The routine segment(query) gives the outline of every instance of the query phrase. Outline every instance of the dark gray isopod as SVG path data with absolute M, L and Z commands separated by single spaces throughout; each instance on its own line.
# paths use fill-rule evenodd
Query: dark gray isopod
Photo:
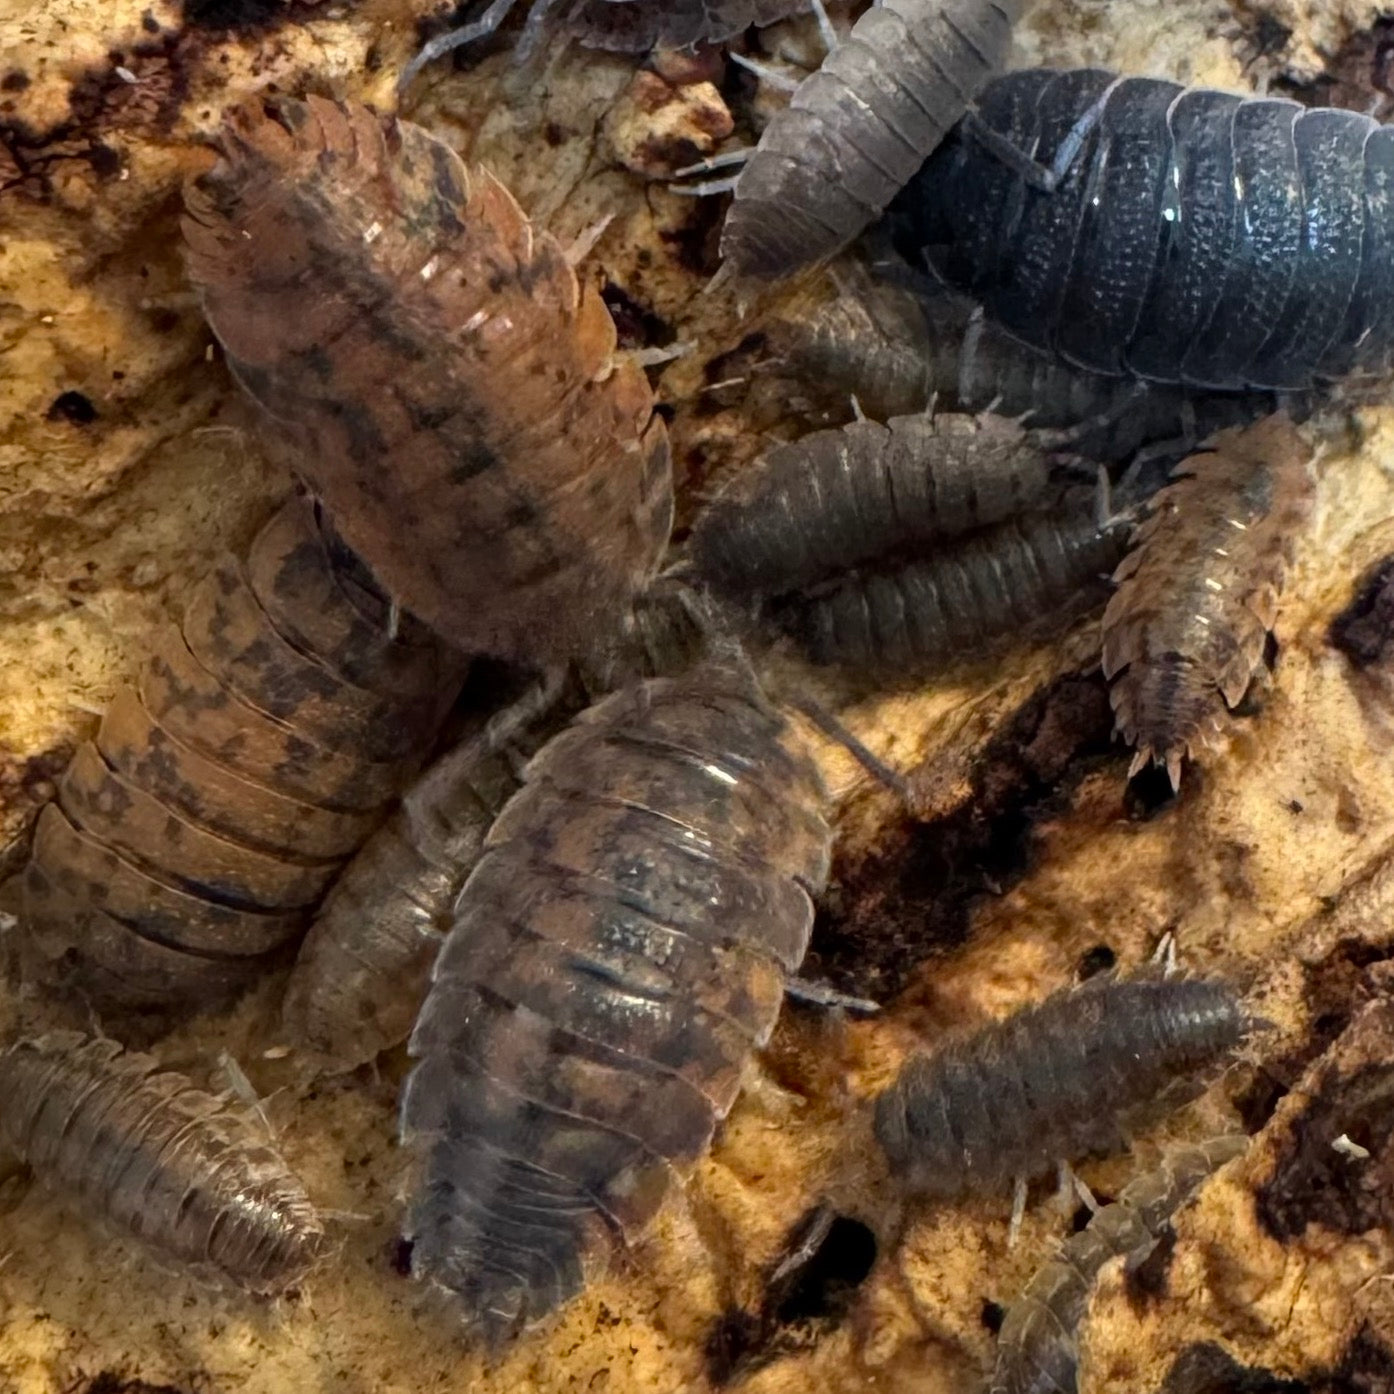
M 1148 977 L 1094 981 L 1061 992 L 930 1055 L 915 1055 L 876 1103 L 875 1132 L 890 1162 L 911 1193 L 947 1199 L 1005 1188 L 1013 1179 L 1034 1177 L 1054 1164 L 1119 1148 L 1123 1141 L 1124 1114 L 1161 1105 L 1167 1086 L 1222 1059 L 1244 1039 L 1250 1024 L 1232 988 L 1219 981 Z
M 1004 66 L 1023 0 L 887 0 L 868 9 L 820 67 L 799 86 L 786 109 L 772 119 L 739 176 L 721 242 L 722 258 L 740 275 L 779 277 L 836 253 L 877 218 L 964 113 L 987 81 Z

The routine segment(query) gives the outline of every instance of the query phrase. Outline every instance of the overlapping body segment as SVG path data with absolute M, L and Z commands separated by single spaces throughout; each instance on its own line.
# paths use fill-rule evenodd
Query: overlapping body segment
M 930 1055 L 914 1055 L 876 1103 L 876 1136 L 910 1193 L 949 1199 L 1004 1188 L 1015 1178 L 1031 1178 L 1055 1164 L 1119 1147 L 1125 1114 L 1162 1107 L 1168 1085 L 1221 1059 L 1241 1042 L 1250 1027 L 1237 997 L 1227 985 L 1216 981 L 1144 977 L 1090 982 L 1061 992 Z
M 1159 1167 L 1131 1181 L 1114 1202 L 1098 1210 L 1085 1229 L 1062 1242 L 1058 1253 L 1036 1272 L 1023 1292 L 1009 1307 L 999 1335 L 999 1346 L 988 1394 L 1063 1394 L 1075 1390 L 1079 1359 L 1078 1330 L 1095 1283 L 1107 1262 L 1122 1255 L 1138 1262 L 1155 1247 L 1168 1221 L 1197 1191 L 1214 1171 L 1245 1152 L 1247 1138 L 1232 1134 L 1170 1151 Z
M 228 1101 L 197 1089 L 182 1075 L 161 1071 L 152 1057 L 123 1051 L 114 1041 L 56 1033 L 13 1045 L 0 1054 L 0 1141 L 55 1191 L 73 1196 L 82 1209 L 141 1239 L 157 1252 L 256 1293 L 275 1294 L 301 1280 L 324 1249 L 324 1229 L 301 1183 L 269 1145 L 258 1119 Z
M 1150 761 L 1167 766 L 1174 786 L 1179 784 L 1182 759 L 1212 742 L 1227 708 L 1237 705 L 1262 662 L 1267 637 L 1276 619 L 1279 594 L 1312 501 L 1311 452 L 1288 418 L 1278 414 L 1245 431 L 1223 432 L 1210 452 L 1191 456 L 1178 467 L 1178 480 L 1157 495 L 1115 577 L 1118 586 L 1103 619 L 1103 663 L 1120 732 L 1137 749 L 1134 770 Z
M 245 563 L 229 556 L 193 591 L 182 628 L 163 632 L 136 688 L 119 690 L 94 739 L 81 746 L 40 818 L 23 883 L 23 958 L 27 976 L 105 1009 L 185 1009 L 220 1004 L 264 971 L 268 957 L 293 941 L 338 869 L 372 831 L 390 798 L 411 778 L 460 682 L 463 664 L 414 622 L 391 634 L 385 602 L 363 587 L 324 532 L 313 504 L 297 497 L 282 507 L 257 535 Z
M 234 114 L 224 131 L 220 163 L 187 190 L 189 262 L 211 322 L 240 381 L 297 447 L 296 465 L 326 502 L 345 541 L 363 557 L 386 592 L 464 651 L 545 663 L 580 654 L 624 609 L 657 565 L 671 524 L 672 486 L 666 432 L 641 369 L 616 354 L 615 328 L 597 292 L 581 285 L 556 240 L 533 228 L 504 187 L 484 170 L 470 173 L 451 150 L 410 123 L 376 117 L 364 107 L 312 98 Z
M 997 79 L 982 94 L 978 118 L 1026 159 L 1060 174 L 1056 187 L 1040 187 L 965 124 L 926 163 L 892 212 L 900 247 L 982 302 L 989 315 L 1022 340 L 1087 369 L 1207 388 L 1298 390 L 1360 370 L 1380 371 L 1388 364 L 1394 339 L 1394 131 L 1356 113 L 1185 87 L 1163 80 L 1086 70 L 1027 70 Z M 1075 138 L 1081 141 L 1073 160 L 1057 159 Z
M 812 923 L 811 897 L 826 877 L 830 844 L 817 773 L 805 756 L 785 748 L 783 725 L 742 663 L 720 658 L 682 676 L 633 686 L 590 709 L 531 762 L 524 787 L 504 810 L 463 893 L 410 1046 L 418 1061 L 401 1106 L 404 1137 L 420 1147 L 423 1163 L 410 1223 L 416 1271 L 459 1294 L 473 1319 L 507 1331 L 543 1314 L 576 1291 L 598 1228 L 632 1235 L 652 1216 L 663 1196 L 669 1164 L 697 1158 L 736 1097 L 743 1067 L 775 1025 L 785 978 L 803 957 Z
M 1001 417 L 922 415 L 892 418 L 886 425 L 864 419 L 837 430 L 816 432 L 769 452 L 713 501 L 694 527 L 692 549 L 700 575 L 727 594 L 779 595 L 873 558 L 938 539 L 954 537 L 1022 513 L 1043 499 L 1051 482 L 1052 460 L 1020 426 Z
M 587 47 L 611 51 L 641 53 L 654 49 L 679 49 L 725 41 L 754 26 L 763 28 L 808 8 L 807 0 L 576 0 L 567 15 L 564 27 Z

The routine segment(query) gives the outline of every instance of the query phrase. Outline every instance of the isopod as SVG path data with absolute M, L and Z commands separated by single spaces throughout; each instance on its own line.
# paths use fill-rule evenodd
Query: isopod
M 905 268 L 894 278 L 875 279 L 855 264 L 837 268 L 838 292 L 831 297 L 809 293 L 785 303 L 764 331 L 763 346 L 769 365 L 843 405 L 851 394 L 876 421 L 923 411 L 933 402 L 942 410 L 971 413 L 995 410 L 1034 429 L 1057 430 L 1059 443 L 1080 456 L 1103 461 L 1122 461 L 1152 442 L 1192 449 L 1220 429 L 1245 424 L 1278 410 L 1279 400 L 1273 393 L 1215 393 L 1088 372 L 1026 346 L 987 319 L 967 298 L 939 287 L 926 289 L 904 284 Z
M 0 1141 L 53 1189 L 73 1196 L 83 1209 L 144 1241 L 151 1249 L 209 1275 L 220 1276 L 253 1293 L 274 1295 L 300 1282 L 324 1250 L 325 1232 L 304 1187 L 266 1140 L 253 1113 L 199 1089 L 182 1075 L 162 1071 L 151 1056 L 128 1052 L 111 1040 L 59 1032 L 17 1043 L 0 1053 Z
M 431 967 L 445 937 L 458 896 L 482 851 L 489 827 L 521 784 L 517 751 L 532 753 L 577 710 L 569 696 L 497 749 L 467 741 L 435 762 L 357 855 L 331 889 L 300 949 L 282 1004 L 282 1023 L 292 1043 L 313 1049 L 342 1069 L 354 1068 L 407 1038 L 426 993 Z M 584 693 L 611 690 L 618 675 L 673 673 L 694 657 L 700 638 L 680 599 L 672 603 L 655 590 L 639 600 L 627 642 L 614 646 L 600 670 L 586 669 L 577 685 Z
M 1311 451 L 1287 417 L 1279 413 L 1244 431 L 1223 432 L 1210 452 L 1191 456 L 1178 467 L 1179 478 L 1154 498 L 1150 515 L 1137 529 L 1132 549 L 1115 574 L 1118 587 L 1103 618 L 1103 663 L 1119 730 L 1136 751 L 1133 773 L 1151 761 L 1164 765 L 1177 788 L 1184 755 L 1194 756 L 1214 739 L 1226 708 L 1238 704 L 1260 664 L 1296 539 L 1312 504 Z
M 819 778 L 806 753 L 784 746 L 785 723 L 760 692 L 744 660 L 723 653 L 676 677 L 628 687 L 590 709 L 530 762 L 524 786 L 497 820 L 461 897 L 409 1048 L 418 1061 L 401 1101 L 402 1136 L 423 1155 L 409 1222 L 415 1272 L 459 1296 L 470 1319 L 499 1336 L 549 1312 L 580 1289 L 583 1259 L 601 1233 L 631 1239 L 658 1211 L 672 1165 L 698 1158 L 737 1096 L 743 1067 L 774 1029 L 785 981 L 806 953 L 816 893 L 827 875 L 830 839 Z
M 1090 980 L 1080 987 L 1064 990 L 929 1055 L 915 1054 L 875 1104 L 875 1133 L 889 1161 L 909 1193 L 946 1199 L 1001 1189 L 1013 1180 L 1034 1177 L 1054 1164 L 1120 1148 L 1127 1114 L 1166 1104 L 1166 1087 L 1217 1062 L 1240 1044 L 1251 1026 L 1232 988 L 1218 981 L 1143 977 Z
M 753 27 L 766 27 L 810 8 L 809 0 L 581 0 L 571 8 L 564 27 L 585 46 L 603 50 L 637 53 L 658 49 L 689 49 L 701 44 L 722 43 Z
M 1094 1285 L 1105 1264 L 1122 1255 L 1137 1263 L 1155 1248 L 1168 1221 L 1196 1193 L 1212 1173 L 1246 1151 L 1247 1138 L 1229 1134 L 1169 1151 L 1158 1168 L 1128 1183 L 1115 1202 L 1100 1209 L 1082 1231 L 1063 1241 L 1058 1250 L 1033 1276 L 1024 1291 L 1008 1309 L 1001 1330 L 989 1394 L 1064 1394 L 1077 1389 L 1078 1329 Z
M 931 156 L 892 210 L 898 246 L 983 304 L 989 316 L 1022 340 L 1092 371 L 1212 388 L 1298 390 L 1360 370 L 1382 371 L 1394 346 L 1394 130 L 1353 111 L 1317 108 L 1087 69 L 1061 72 L 1033 68 L 999 78 L 984 90 L 976 114 Z
M 596 289 L 581 285 L 556 239 L 533 228 L 506 189 L 486 170 L 470 171 L 448 147 L 411 123 L 313 97 L 232 113 L 221 137 L 222 160 L 187 189 L 185 228 L 191 273 L 234 373 L 296 450 L 295 463 L 387 594 L 461 650 L 544 665 L 575 657 L 606 631 L 650 577 L 667 543 L 673 503 L 667 435 L 642 369 L 616 352 L 616 329 Z
M 838 430 L 819 431 L 770 451 L 712 502 L 695 524 L 691 546 L 697 570 L 704 580 L 730 595 L 779 595 L 874 558 L 918 544 L 954 537 L 1020 514 L 1044 498 L 1052 478 L 1052 460 L 1020 426 L 999 416 L 921 415 L 893 418 L 885 425 L 863 419 Z
M 1028 515 L 992 526 L 922 558 L 854 571 L 812 589 L 778 598 L 768 609 L 774 623 L 792 636 L 814 662 L 893 672 L 933 670 L 967 654 L 980 654 L 1010 636 L 1044 635 L 1104 600 L 1104 579 L 1125 553 L 1127 530 L 1117 518 L 1100 523 L 1094 490 L 1078 487 L 1067 491 L 1057 512 Z
M 796 90 L 787 108 L 772 118 L 735 182 L 733 202 L 722 233 L 721 254 L 726 264 L 742 275 L 774 278 L 834 255 L 874 222 L 956 123 L 988 80 L 1003 68 L 1024 0 L 887 0 L 866 10 L 848 36 Z
M 551 15 L 557 0 L 533 0 L 517 55 L 520 62 L 526 61 L 543 39 L 556 31 L 594 49 L 637 54 L 655 49 L 686 49 L 724 42 L 753 26 L 765 27 L 809 8 L 809 0 L 575 0 L 554 24 Z M 429 40 L 402 71 L 397 86 L 403 92 L 424 67 L 459 48 L 486 38 L 502 27 L 518 0 L 496 0 L 473 22 L 444 32 Z
M 343 863 L 367 837 L 428 750 L 440 718 L 460 685 L 460 663 L 421 627 L 406 619 L 394 638 L 387 605 L 351 569 L 340 544 L 326 542 L 314 504 L 294 497 L 257 533 L 245 563 L 228 555 L 191 594 L 181 628 L 163 630 L 136 686 L 119 689 L 93 740 L 83 743 L 39 819 L 23 881 L 23 958 L 26 976 L 105 1008 L 186 1009 L 219 1004 L 243 988 L 302 933 L 315 904 Z

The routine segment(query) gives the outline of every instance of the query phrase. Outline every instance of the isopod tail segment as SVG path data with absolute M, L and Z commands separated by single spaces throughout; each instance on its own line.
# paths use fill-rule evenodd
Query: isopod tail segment
M 460 684 L 464 663 L 409 619 L 394 638 L 386 632 L 387 600 L 370 590 L 325 533 L 315 505 L 297 496 L 277 511 L 256 536 L 245 559 L 229 555 L 191 592 L 181 627 L 163 630 L 135 686 L 119 689 L 94 739 L 83 743 L 60 782 L 57 799 L 42 810 L 22 882 L 21 966 L 27 979 L 102 1011 L 167 1017 L 223 1005 L 251 983 L 300 937 L 320 896 L 415 772 Z

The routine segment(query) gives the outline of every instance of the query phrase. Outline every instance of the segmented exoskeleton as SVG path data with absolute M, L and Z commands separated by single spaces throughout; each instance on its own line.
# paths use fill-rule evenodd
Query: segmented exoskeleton
M 554 33 L 576 39 L 589 48 L 630 53 L 648 52 L 653 49 L 678 49 L 723 42 L 753 26 L 765 27 L 809 8 L 809 0 L 570 0 L 531 0 L 526 26 L 517 51 L 518 61 L 526 61 L 542 41 Z M 398 80 L 398 91 L 405 90 L 420 71 L 446 54 L 494 34 L 503 25 L 519 0 L 494 0 L 477 20 L 442 33 L 429 40 L 408 64 Z
M 721 256 L 737 273 L 763 277 L 781 276 L 834 254 L 871 225 L 960 118 L 989 79 L 1003 67 L 1025 0 L 887 0 L 866 10 L 849 35 L 796 90 L 787 108 L 772 119 L 737 179 L 721 242 Z
M 1136 750 L 1133 773 L 1151 761 L 1166 766 L 1174 788 L 1179 786 L 1183 756 L 1205 749 L 1220 729 L 1225 709 L 1237 705 L 1262 662 L 1267 636 L 1274 623 L 1283 580 L 1312 501 L 1311 451 L 1287 417 L 1278 414 L 1244 431 L 1223 432 L 1210 452 L 1191 456 L 1178 467 L 1179 480 L 1157 495 L 1115 577 L 1118 585 L 1103 618 L 1103 664 L 1120 733 Z
M 874 420 L 923 411 L 933 402 L 941 410 L 975 413 L 991 409 L 1035 429 L 1060 431 L 1056 444 L 1090 459 L 1121 462 L 1149 443 L 1176 443 L 1179 452 L 1196 447 L 1216 430 L 1249 422 L 1277 410 L 1278 399 L 1271 393 L 1211 393 L 1088 372 L 1028 347 L 986 319 L 967 298 L 942 288 L 922 289 L 906 284 L 903 270 L 893 279 L 875 279 L 855 264 L 837 268 L 837 295 L 811 291 L 784 305 L 764 329 L 763 346 L 765 364 L 844 406 L 850 394 Z
M 774 1028 L 785 981 L 804 955 L 830 852 L 820 781 L 807 756 L 784 748 L 784 723 L 763 697 L 744 662 L 729 656 L 703 662 L 682 677 L 641 683 L 594 706 L 531 761 L 524 786 L 496 822 L 462 896 L 410 1046 L 418 1062 L 402 1102 L 402 1133 L 423 1155 L 409 1222 L 415 1271 L 460 1296 L 470 1317 L 495 1333 L 511 1331 L 557 1306 L 581 1288 L 583 1259 L 607 1224 L 616 1235 L 630 1238 L 655 1214 L 672 1164 L 699 1157 L 739 1091 L 742 1068 Z
M 1077 988 L 1065 990 L 930 1055 L 912 1056 L 893 1085 L 876 1100 L 875 1133 L 896 1173 L 911 1193 L 948 1199 L 1003 1188 L 1014 1179 L 1034 1177 L 1054 1164 L 1121 1147 L 1126 1113 L 1154 1109 L 1166 1102 L 1166 1087 L 1220 1060 L 1244 1039 L 1250 1024 L 1232 988 L 1217 981 L 1141 977 L 1090 981 Z
M 553 706 L 503 741 L 471 738 L 435 762 L 335 883 L 304 941 L 286 988 L 281 1021 L 292 1042 L 314 1049 L 339 1068 L 352 1069 L 407 1038 L 427 990 L 431 968 L 451 922 L 454 907 L 496 817 L 521 785 L 521 762 L 579 711 L 586 698 L 642 675 L 673 674 L 694 657 L 700 637 L 681 600 L 652 593 L 638 604 L 627 640 L 611 650 L 599 670 L 588 667 Z
M 804 593 L 782 597 L 769 608 L 774 622 L 795 638 L 814 662 L 893 671 L 923 671 L 989 649 L 1008 636 L 1043 636 L 1103 600 L 1106 577 L 1125 552 L 1127 529 L 1119 518 L 1100 523 L 1095 492 L 1087 487 L 1067 490 L 1057 511 L 1027 515 L 983 530 L 927 556 L 854 572 Z
M 699 44 L 721 43 L 753 27 L 764 27 L 810 8 L 809 0 L 579 0 L 571 9 L 562 27 L 588 48 L 637 53 L 658 49 L 692 48 Z
M 555 239 L 533 228 L 504 187 L 486 171 L 469 172 L 453 151 L 412 124 L 315 98 L 234 112 L 221 136 L 222 160 L 186 191 L 190 269 L 234 373 L 297 451 L 294 462 L 389 596 L 463 650 L 546 665 L 584 652 L 622 616 L 658 563 L 671 525 L 672 488 L 666 432 L 641 368 L 616 353 L 616 329 L 596 289 L 580 283 Z
M 302 932 L 319 897 L 417 768 L 461 679 L 460 662 L 409 619 L 393 635 L 386 603 L 353 573 L 339 543 L 326 541 L 313 503 L 296 497 L 283 506 L 259 532 L 244 563 L 227 556 L 191 594 L 181 627 L 164 630 L 135 688 L 120 689 L 93 740 L 82 745 L 60 783 L 58 797 L 40 813 L 23 882 L 23 951 L 27 975 L 103 1007 L 188 1009 L 219 1004 L 242 988 Z
M 1023 1292 L 1008 1309 L 999 1335 L 998 1352 L 988 1394 L 1070 1394 L 1077 1389 L 1078 1330 L 1095 1283 L 1107 1262 L 1126 1255 L 1131 1262 L 1141 1262 L 1156 1246 L 1167 1223 L 1216 1170 L 1245 1152 L 1247 1138 L 1231 1134 L 1169 1151 L 1156 1170 L 1143 1174 L 1125 1187 L 1115 1202 L 1098 1210 L 1085 1229 L 1062 1242 L 1057 1253 L 1036 1272 Z
M 276 1294 L 301 1281 L 324 1249 L 324 1229 L 301 1183 L 266 1140 L 263 1126 L 251 1111 L 194 1087 L 183 1075 L 161 1071 L 152 1056 L 125 1052 L 116 1042 L 63 1032 L 17 1043 L 0 1053 L 0 1146 L 15 1153 L 42 1181 L 92 1214 L 145 1241 L 155 1251 L 255 1293 Z
M 1292 101 L 1248 97 L 1086 68 L 1067 72 L 1028 69 L 996 80 L 981 94 L 977 115 L 939 148 L 895 205 L 892 218 L 900 248 L 979 300 L 989 315 L 1022 340 L 1095 371 L 1215 388 L 1300 389 L 1362 369 L 1381 371 L 1394 347 L 1394 130 L 1352 111 L 1303 107 Z M 1052 167 L 1055 187 L 1023 162 Z
M 694 562 L 703 580 L 732 596 L 782 594 L 870 559 L 933 540 L 955 537 L 1020 514 L 1043 499 L 1051 482 L 1052 460 L 1020 426 L 1003 418 L 924 414 L 893 418 L 885 425 L 862 419 L 841 429 L 816 432 L 770 451 L 724 490 L 696 521 L 691 543 Z

